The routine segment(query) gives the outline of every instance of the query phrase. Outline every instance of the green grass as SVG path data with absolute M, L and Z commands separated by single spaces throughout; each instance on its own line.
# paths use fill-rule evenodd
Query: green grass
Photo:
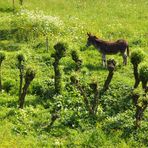
M 31 14 L 35 12 L 43 11 L 45 15 L 57 17 L 63 24 L 56 31 L 52 30 L 47 33 L 49 40 L 49 52 L 46 51 L 45 42 L 45 37 L 42 35 L 34 36 L 29 32 L 22 32 L 24 36 L 30 33 L 29 41 L 21 41 L 19 37 L 9 32 L 12 28 L 11 24 L 11 20 L 15 23 L 14 28 L 20 25 L 15 12 L 13 15 L 12 0 L 0 1 L 0 30 L 4 31 L 0 39 L 0 50 L 6 54 L 6 58 L 2 64 L 2 83 L 12 84 L 12 86 L 7 94 L 4 88 L 0 96 L 0 147 L 16 147 L 20 148 L 31 147 L 113 147 L 148 147 L 148 124 L 147 120 L 148 116 L 148 110 L 145 111 L 141 127 L 137 132 L 133 129 L 135 109 L 130 96 L 134 83 L 133 70 L 128 57 L 128 66 L 122 66 L 122 57 L 118 55 L 108 55 L 106 59 L 113 58 L 117 61 L 116 69 L 109 89 L 101 99 L 98 109 L 97 119 L 90 118 L 87 113 L 82 98 L 77 90 L 71 86 L 69 78 L 75 72 L 73 71 L 74 63 L 70 54 L 72 50 L 76 50 L 83 62 L 81 72 L 76 73 L 81 79 L 82 83 L 86 86 L 93 81 L 97 81 L 99 85 L 99 89 L 101 89 L 108 74 L 107 69 L 102 67 L 101 62 L 101 55 L 94 47 L 86 48 L 87 32 L 90 32 L 105 40 L 116 40 L 120 38 L 124 38 L 129 42 L 130 52 L 136 49 L 143 50 L 146 54 L 145 60 L 147 63 L 148 45 L 148 4 L 147 0 L 103 0 L 39 0 L 24 0 L 24 4 L 21 8 L 16 0 L 15 2 L 16 10 L 19 12 L 24 9 Z M 22 110 L 18 109 L 19 72 L 16 66 L 16 54 L 23 53 L 26 57 L 26 66 L 36 67 L 36 77 L 30 87 L 26 99 L 25 108 Z M 53 46 L 59 41 L 63 41 L 67 42 L 69 47 L 65 57 L 60 62 L 60 68 L 63 69 L 63 96 L 53 96 L 53 78 L 54 74 L 51 55 L 54 51 Z M 56 120 L 52 129 L 46 128 L 51 120 L 51 112 L 55 106 L 59 106 L 63 106 L 60 113 L 60 118 Z M 34 93 L 36 90 L 40 93 L 37 95 Z

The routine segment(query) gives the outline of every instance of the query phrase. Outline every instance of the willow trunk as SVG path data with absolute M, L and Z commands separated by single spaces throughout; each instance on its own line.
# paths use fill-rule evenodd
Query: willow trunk
M 25 84 L 23 88 L 23 90 L 20 97 L 20 101 L 19 108 L 23 109 L 25 100 L 25 97 L 27 93 L 28 88 L 30 84 L 30 82 L 25 82 Z

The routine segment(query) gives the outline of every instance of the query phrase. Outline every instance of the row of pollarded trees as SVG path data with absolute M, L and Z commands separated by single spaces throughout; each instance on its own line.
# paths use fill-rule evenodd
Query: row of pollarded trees
M 90 90 L 91 88 L 91 96 L 93 93 L 93 99 L 91 102 L 89 98 L 90 97 L 86 91 L 87 90 L 81 83 L 78 76 L 76 75 L 70 76 L 71 84 L 75 86 L 82 96 L 85 107 L 88 112 L 90 116 L 96 116 L 97 112 L 98 104 L 99 106 L 99 101 L 102 95 L 106 92 L 113 77 L 114 72 L 116 64 L 116 62 L 112 59 L 111 59 L 107 61 L 107 67 L 109 72 L 105 82 L 104 83 L 103 88 L 100 90 L 98 87 L 98 86 L 97 82 L 91 82 L 89 85 Z M 61 59 L 66 56 L 67 44 L 63 43 L 58 43 L 54 46 L 55 52 L 52 56 L 54 59 L 53 68 L 54 66 L 55 78 L 55 84 L 54 82 L 55 88 L 55 94 L 60 95 L 62 91 L 62 84 L 61 86 L 62 78 L 62 72 L 61 72 L 59 64 Z M 78 53 L 77 52 L 73 50 L 71 53 L 71 56 L 73 60 L 75 63 L 75 69 L 76 73 L 81 71 L 82 61 L 79 57 Z M 60 109 L 58 108 L 52 112 L 51 120 L 51 124 L 50 122 L 49 127 L 51 127 L 52 126 L 54 122 L 59 116 Z
M 135 83 L 132 97 L 135 108 L 136 106 L 135 120 L 136 118 L 135 125 L 136 128 L 140 127 L 140 122 L 142 119 L 145 110 L 146 110 L 148 103 L 147 93 L 148 91 L 147 83 L 148 81 L 148 67 L 145 63 L 141 65 L 139 70 L 138 66 L 144 59 L 144 53 L 138 50 L 131 53 L 131 63 L 133 64 Z M 90 116 L 96 116 L 97 110 L 99 103 L 99 101 L 104 94 L 108 89 L 111 81 L 113 77 L 116 64 L 117 63 L 113 60 L 111 59 L 107 61 L 108 75 L 106 79 L 102 88 L 103 89 L 98 89 L 98 83 L 96 82 L 91 82 L 89 85 L 89 89 L 91 89 L 91 97 L 93 93 L 93 98 L 91 102 L 89 99 L 89 95 L 86 88 L 82 84 L 78 76 L 74 75 L 70 77 L 71 83 L 71 84 L 75 86 L 80 93 L 83 99 L 84 104 Z M 35 75 L 35 71 L 30 68 L 26 69 L 26 72 L 25 69 L 25 58 L 22 54 L 18 54 L 20 55 L 17 55 L 17 62 L 18 60 L 17 66 L 20 72 L 20 77 L 19 98 L 19 108 L 23 108 L 25 100 L 25 97 L 27 93 L 27 90 L 32 80 L 34 79 Z M 55 45 L 54 44 L 55 53 L 50 56 L 55 59 L 54 60 L 53 64 L 54 72 L 54 78 L 55 94 L 59 96 L 62 92 L 62 73 L 60 69 L 60 60 L 66 55 L 66 51 L 68 47 L 65 43 L 60 42 Z M 76 51 L 72 51 L 71 54 L 72 59 L 75 63 L 75 69 L 76 73 L 81 71 L 82 61 L 79 57 Z M 55 110 L 52 114 L 50 126 L 51 127 L 55 120 L 59 117 L 58 114 L 60 110 L 60 109 Z M 4 53 L 0 53 L 0 69 L 1 67 L 2 62 L 5 58 L 5 57 Z M 139 87 L 140 82 L 142 83 L 142 88 L 140 92 L 138 85 Z M 1 79 L 1 74 L 0 77 L 0 87 L 2 90 Z M 23 85 L 23 81 L 25 81 L 24 86 Z
M 136 107 L 135 120 L 135 128 L 139 128 L 140 127 L 140 123 L 143 117 L 144 112 L 146 109 L 148 105 L 148 95 L 147 97 L 148 88 L 147 84 L 148 80 L 148 65 L 145 63 L 141 64 L 140 68 L 139 69 L 139 64 L 143 61 L 144 61 L 145 54 L 140 50 L 136 50 L 132 52 L 131 57 L 131 62 L 133 66 L 134 76 L 135 80 L 133 92 L 132 97 L 134 106 Z M 87 96 L 84 88 L 76 77 L 77 76 L 73 76 L 72 75 L 71 80 L 75 85 L 80 92 L 80 93 L 83 97 L 86 108 L 88 111 L 90 115 L 96 115 L 98 106 L 99 105 L 99 101 L 104 93 L 106 92 L 113 77 L 114 72 L 116 64 L 117 63 L 113 60 L 108 60 L 107 63 L 107 67 L 109 72 L 107 77 L 101 90 L 98 89 L 98 85 L 96 82 L 90 83 L 90 87 L 92 90 L 94 94 L 94 97 L 92 102 L 89 102 L 89 100 Z M 76 70 L 80 67 L 81 63 L 76 53 L 74 52 L 72 52 L 72 57 L 76 64 Z M 138 84 L 142 83 L 142 87 Z M 75 59 L 74 57 L 75 55 Z
M 136 50 L 132 52 L 131 57 L 131 62 L 133 65 L 133 67 L 135 82 L 132 97 L 134 106 L 136 107 L 135 120 L 135 126 L 136 128 L 140 127 L 140 121 L 142 120 L 144 112 L 146 109 L 148 105 L 148 98 L 147 96 L 148 88 L 147 84 L 148 80 L 148 67 L 146 63 L 143 63 L 140 67 L 140 71 L 138 67 L 138 66 L 143 60 L 144 62 L 144 53 L 140 50 Z M 103 89 L 99 89 L 98 86 L 97 82 L 93 82 L 89 84 L 90 89 L 92 90 L 93 96 L 94 96 L 92 101 L 89 100 L 89 97 L 87 89 L 83 86 L 79 79 L 77 75 L 75 75 L 70 77 L 71 82 L 77 89 L 80 93 L 83 98 L 83 101 L 88 112 L 90 116 L 96 116 L 97 110 L 99 103 L 99 101 L 103 95 L 108 89 L 111 81 L 113 77 L 116 64 L 117 63 L 113 60 L 111 59 L 107 61 L 108 75 L 106 79 L 102 88 Z M 62 90 L 61 81 L 61 73 L 59 67 L 59 62 L 61 58 L 65 56 L 65 53 L 67 48 L 66 44 L 60 43 L 58 43 L 58 44 L 54 46 L 55 50 L 55 54 L 51 56 L 54 57 L 55 61 L 53 64 L 55 72 L 55 90 L 57 94 L 61 94 L 61 88 Z M 81 69 L 82 61 L 79 57 L 76 51 L 72 51 L 71 54 L 73 61 L 74 59 L 75 65 L 75 71 L 80 71 Z M 52 125 L 57 118 L 58 116 L 59 118 L 58 113 L 53 113 L 52 115 L 50 127 Z M 141 81 L 142 85 L 142 92 L 137 89 Z

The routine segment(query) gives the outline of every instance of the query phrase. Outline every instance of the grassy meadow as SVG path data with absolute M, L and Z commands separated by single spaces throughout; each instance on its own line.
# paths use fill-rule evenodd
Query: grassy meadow
M 135 107 L 132 101 L 131 94 L 133 90 L 134 82 L 133 67 L 128 57 L 128 64 L 123 67 L 121 55 L 107 55 L 107 59 L 115 59 L 116 63 L 116 67 L 113 78 L 108 90 L 101 96 L 95 117 L 89 116 L 82 96 L 78 90 L 71 83 L 69 78 L 73 75 L 79 78 L 80 84 L 86 88 L 86 95 L 91 103 L 93 97 L 92 93 L 88 87 L 89 83 L 93 82 L 97 82 L 99 90 L 101 90 L 108 74 L 107 68 L 102 67 L 101 54 L 93 47 L 86 48 L 87 36 L 87 31 L 105 40 L 113 41 L 121 38 L 128 41 L 130 53 L 136 50 L 142 50 L 145 54 L 144 64 L 148 62 L 148 0 L 53 0 L 24 0 L 23 4 L 21 7 L 18 0 L 14 0 L 14 10 L 12 0 L 0 0 L 0 52 L 5 53 L 5 59 L 1 66 L 2 91 L 0 93 L 0 148 L 7 148 L 62 147 L 90 147 L 94 148 L 99 147 L 119 148 L 142 147 L 148 147 L 148 109 L 145 110 L 141 123 L 141 128 L 134 130 L 135 114 Z M 16 56 L 21 53 L 25 56 L 25 67 L 31 67 L 36 70 L 36 75 L 29 87 L 25 102 L 24 109 L 18 109 L 19 81 L 19 71 L 17 67 L 17 60 Z M 60 70 L 62 73 L 62 94 L 56 95 L 54 91 L 54 75 L 53 60 L 54 45 L 58 42 L 64 42 L 68 44 L 68 48 L 65 57 L 60 60 Z M 75 64 L 71 57 L 71 53 L 73 50 L 77 52 L 82 61 L 81 70 L 77 72 L 75 70 Z M 51 128 L 49 125 L 52 120 L 52 114 L 57 108 L 61 108 L 57 112 L 58 116 Z M 47 52 L 46 41 L 47 37 L 49 46 Z

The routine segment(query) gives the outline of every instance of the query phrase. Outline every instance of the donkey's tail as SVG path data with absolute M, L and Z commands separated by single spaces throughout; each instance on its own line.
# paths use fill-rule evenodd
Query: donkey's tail
M 127 46 L 127 56 L 129 56 L 129 46 Z

